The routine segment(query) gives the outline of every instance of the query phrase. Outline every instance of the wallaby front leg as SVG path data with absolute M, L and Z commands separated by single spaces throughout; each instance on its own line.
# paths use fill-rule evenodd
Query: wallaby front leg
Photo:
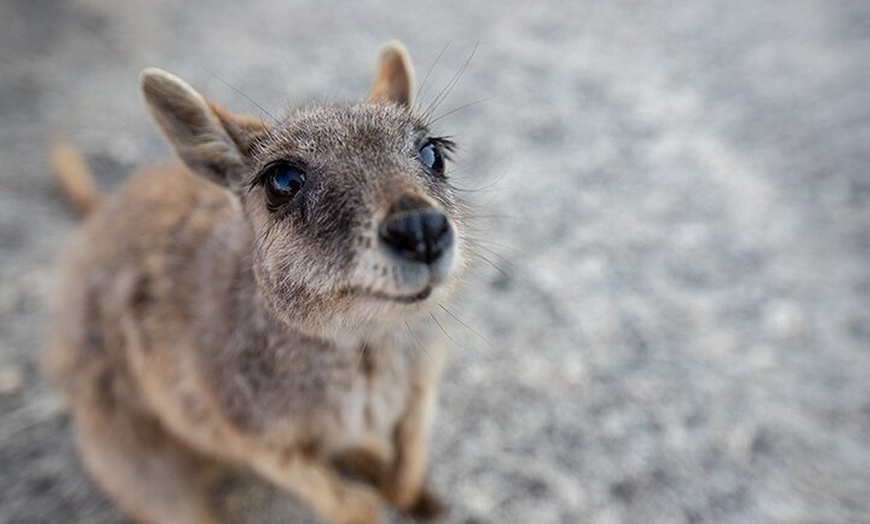
M 328 464 L 303 452 L 302 451 L 271 454 L 255 457 L 253 464 L 256 471 L 279 486 L 292 492 L 309 504 L 324 518 L 335 524 L 377 524 L 381 522 L 383 503 L 377 492 L 367 486 L 345 480 Z
M 443 512 L 444 506 L 435 494 L 425 486 L 428 465 L 429 445 L 429 434 L 437 397 L 437 386 L 441 371 L 441 363 L 430 362 L 431 366 L 425 370 L 414 384 L 411 397 L 405 412 L 396 429 L 395 436 L 396 456 L 393 470 L 386 480 L 384 487 L 384 496 L 400 510 L 415 518 L 427 520 L 438 516 Z

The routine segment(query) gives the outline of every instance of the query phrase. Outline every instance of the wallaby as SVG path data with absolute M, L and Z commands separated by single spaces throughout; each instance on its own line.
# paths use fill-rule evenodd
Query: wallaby
M 114 195 L 102 199 L 82 161 L 69 148 L 57 147 L 53 160 L 63 188 L 86 219 L 62 252 L 59 288 L 46 361 L 47 373 L 67 398 L 82 463 L 103 488 L 134 520 L 151 523 L 208 523 L 220 521 L 205 496 L 212 470 L 223 464 L 246 467 L 299 497 L 330 523 L 379 523 L 388 504 L 417 519 L 433 518 L 443 509 L 439 498 L 427 486 L 427 444 L 446 347 L 422 316 L 447 298 L 465 264 L 464 208 L 445 173 L 454 142 L 434 134 L 415 106 L 415 76 L 403 45 L 393 42 L 381 50 L 376 78 L 365 102 L 299 108 L 284 119 L 266 122 L 232 113 L 206 100 L 181 79 L 154 68 L 142 72 L 141 88 L 150 111 L 182 162 L 138 172 Z

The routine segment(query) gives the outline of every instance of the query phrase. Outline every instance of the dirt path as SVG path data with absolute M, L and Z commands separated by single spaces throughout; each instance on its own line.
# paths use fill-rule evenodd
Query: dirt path
M 377 47 L 395 37 L 407 43 L 422 76 L 432 68 L 422 99 L 432 101 L 477 44 L 471 65 L 436 115 L 487 97 L 491 99 L 448 115 L 437 125 L 464 145 L 455 176 L 481 201 L 479 263 L 452 311 L 469 329 L 441 311 L 437 316 L 456 341 L 457 355 L 440 402 L 434 481 L 454 504 L 449 523 L 868 523 L 870 505 L 870 4 L 860 1 L 550 2 L 444 1 L 411 11 L 406 2 L 347 2 L 340 9 L 310 8 L 300 1 L 218 0 L 205 12 L 193 2 L 58 0 L 0 2 L 0 473 L 0 523 L 124 522 L 83 474 L 74 455 L 70 423 L 37 370 L 54 260 L 61 241 L 74 225 L 46 171 L 45 142 L 53 136 L 69 137 L 87 155 L 105 188 L 116 187 L 131 169 L 169 154 L 137 98 L 137 73 L 151 64 L 179 73 L 212 98 L 243 112 L 259 111 L 240 91 L 277 113 L 288 103 L 356 98 L 365 92 Z M 292 500 L 259 483 L 225 485 L 215 496 L 239 522 L 309 521 Z

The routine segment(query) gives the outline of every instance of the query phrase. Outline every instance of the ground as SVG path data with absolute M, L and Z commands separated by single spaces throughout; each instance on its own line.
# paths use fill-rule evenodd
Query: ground
M 463 145 L 452 175 L 478 204 L 477 261 L 454 305 L 434 313 L 454 340 L 456 356 L 446 377 L 435 428 L 433 483 L 451 501 L 450 523 L 870 523 L 870 4 L 864 1 L 533 2 L 444 0 L 417 6 L 394 0 L 330 3 L 264 0 L 196 2 L 67 0 L 5 0 L 0 5 L 0 472 L 0 523 L 126 522 L 83 473 L 74 452 L 69 421 L 38 369 L 58 246 L 75 225 L 47 170 L 46 143 L 55 136 L 70 140 L 85 154 L 107 191 L 119 185 L 131 170 L 169 155 L 137 95 L 137 73 L 152 64 L 177 73 L 212 98 L 242 113 L 281 112 L 287 105 L 358 98 L 367 90 L 377 49 L 390 38 L 405 41 L 425 82 L 422 105 L 433 102 L 469 57 L 463 76 L 435 110 L 437 128 Z M 237 522 L 315 521 L 290 498 L 253 479 L 239 479 L 215 495 Z

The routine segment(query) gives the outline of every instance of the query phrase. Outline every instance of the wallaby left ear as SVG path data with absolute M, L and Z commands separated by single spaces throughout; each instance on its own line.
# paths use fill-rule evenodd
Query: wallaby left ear
M 378 70 L 373 84 L 368 95 L 369 101 L 378 102 L 394 103 L 409 108 L 413 108 L 416 83 L 414 71 L 407 51 L 403 44 L 397 41 L 391 41 L 385 45 L 379 53 L 378 62 Z
M 246 170 L 253 143 L 257 135 L 265 130 L 263 125 L 252 118 L 236 116 L 209 102 L 180 78 L 155 68 L 148 68 L 141 75 L 141 86 L 144 97 L 155 120 L 181 159 L 193 171 L 217 183 L 233 189 L 239 188 Z

